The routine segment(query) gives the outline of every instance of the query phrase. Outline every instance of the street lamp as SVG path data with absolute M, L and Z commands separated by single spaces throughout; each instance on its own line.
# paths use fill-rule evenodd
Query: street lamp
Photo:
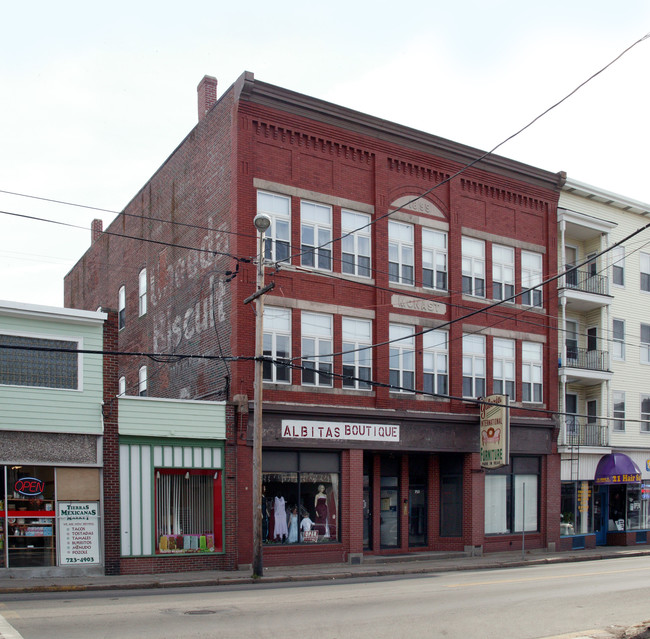
M 264 281 L 264 250 L 265 234 L 271 224 L 271 218 L 264 214 L 257 214 L 253 221 L 258 233 L 257 288 L 255 295 L 256 303 L 254 391 L 253 459 L 253 576 L 263 577 L 262 540 L 262 522 L 263 516 L 262 507 L 262 402 L 263 366 L 262 358 L 263 354 L 263 331 Z

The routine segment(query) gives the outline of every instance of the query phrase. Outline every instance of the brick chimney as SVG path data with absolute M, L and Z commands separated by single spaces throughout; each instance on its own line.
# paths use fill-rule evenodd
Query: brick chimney
M 214 105 L 217 101 L 217 79 L 214 77 L 205 75 L 197 87 L 198 99 L 198 118 L 200 122 L 205 115 Z
M 101 236 L 103 232 L 103 221 L 100 219 L 94 219 L 91 224 L 91 245 L 95 243 Z

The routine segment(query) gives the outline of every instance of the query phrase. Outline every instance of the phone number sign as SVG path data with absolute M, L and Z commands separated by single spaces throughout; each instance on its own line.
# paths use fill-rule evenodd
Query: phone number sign
M 89 564 L 100 564 L 99 523 L 99 502 L 59 502 L 58 507 L 60 565 Z

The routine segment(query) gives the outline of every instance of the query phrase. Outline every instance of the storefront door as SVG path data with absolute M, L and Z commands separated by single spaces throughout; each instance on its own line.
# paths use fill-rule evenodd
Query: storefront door
M 363 480 L 364 484 L 363 489 L 363 546 L 364 550 L 370 550 L 372 541 L 372 520 L 371 501 L 372 497 L 370 488 L 368 475 L 364 475 Z
M 608 500 L 609 490 L 609 486 L 599 486 L 595 492 L 594 497 L 594 528 L 596 535 L 596 544 L 602 546 L 607 545 L 608 518 L 609 506 Z

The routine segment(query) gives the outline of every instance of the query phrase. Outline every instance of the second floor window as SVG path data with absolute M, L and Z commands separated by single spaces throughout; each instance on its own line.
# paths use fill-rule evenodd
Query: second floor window
M 389 237 L 389 281 L 403 284 L 414 285 L 414 230 L 412 225 L 399 222 L 389 221 L 388 225 Z
M 410 326 L 391 324 L 389 328 L 389 338 L 391 342 L 389 352 L 389 376 L 391 387 L 391 391 L 404 392 L 413 391 L 415 388 L 415 345 L 414 328 Z
M 422 248 L 423 286 L 429 288 L 440 290 L 447 290 L 447 234 L 443 232 L 426 229 L 422 229 Z
M 644 364 L 650 364 L 650 325 L 641 323 L 640 328 L 640 362 Z
M 125 287 L 121 286 L 118 292 L 118 330 L 124 329 L 125 325 L 125 306 L 126 304 Z
M 543 401 L 542 384 L 542 344 L 529 342 L 522 342 L 522 401 L 527 402 L 541 403 Z
M 123 376 L 121 376 L 118 381 L 118 396 L 122 397 L 126 395 L 126 378 Z
M 613 429 L 615 431 L 625 431 L 625 392 L 619 391 L 613 391 L 613 414 L 614 418 Z
M 462 239 L 462 290 L 463 294 L 481 297 L 485 297 L 485 243 L 480 240 L 464 237 Z
M 287 309 L 265 306 L 264 315 L 263 355 L 274 361 L 263 361 L 263 380 L 270 382 L 289 383 L 291 379 L 291 370 L 288 365 L 290 360 L 291 330 L 291 310 Z
M 619 286 L 625 286 L 625 246 L 617 246 L 612 249 L 612 280 L 614 285 Z
M 429 393 L 445 395 L 448 393 L 448 332 L 439 330 L 433 330 L 423 334 L 423 390 Z
M 138 308 L 139 312 L 139 316 L 146 314 L 147 310 L 147 273 L 146 268 L 140 271 L 138 281 L 139 299 Z
M 272 262 L 288 261 L 290 257 L 290 217 L 291 201 L 289 197 L 258 191 L 257 196 L 257 214 L 263 213 L 271 217 L 271 225 L 265 234 L 265 259 Z
M 640 419 L 641 419 L 640 430 L 642 432 L 650 432 L 650 395 L 641 394 Z
M 521 283 L 523 291 L 521 298 L 521 304 L 529 306 L 542 307 L 542 292 L 541 288 L 533 288 L 541 285 L 543 274 L 543 260 L 541 254 L 526 251 L 522 251 L 521 256 Z
M 650 254 L 641 252 L 639 255 L 640 261 L 640 287 L 642 291 L 646 291 L 650 292 Z
M 342 262 L 341 269 L 343 273 L 365 277 L 371 277 L 371 241 L 370 216 L 342 209 L 341 216 L 342 223 L 341 258 Z
M 138 395 L 145 398 L 148 394 L 148 379 L 147 366 L 143 366 L 139 369 L 138 384 Z
M 303 385 L 324 386 L 332 386 L 332 315 L 303 312 L 301 318 L 302 344 L 302 381 Z
M 310 202 L 301 201 L 301 265 L 324 270 L 331 270 L 332 248 L 331 244 L 332 236 L 332 211 L 331 207 Z
M 342 340 L 343 388 L 368 390 L 372 387 L 369 383 L 372 377 L 372 322 L 368 320 L 343 317 L 342 322 Z
M 501 395 L 508 395 L 510 400 L 514 401 L 515 397 L 515 341 L 510 339 L 493 338 L 493 393 Z
M 468 397 L 482 397 L 486 395 L 486 346 L 485 337 L 481 335 L 473 335 L 465 334 L 462 342 L 463 350 L 462 368 L 463 372 L 463 396 Z
M 514 268 L 515 259 L 514 248 L 497 245 L 493 245 L 492 249 L 493 293 L 493 298 L 497 300 L 502 300 L 510 298 L 514 295 L 514 289 L 515 281 L 514 276 L 515 266 Z
M 625 360 L 625 321 L 620 319 L 613 319 L 613 329 L 612 333 L 613 341 L 612 345 L 613 349 L 613 358 L 619 360 Z

